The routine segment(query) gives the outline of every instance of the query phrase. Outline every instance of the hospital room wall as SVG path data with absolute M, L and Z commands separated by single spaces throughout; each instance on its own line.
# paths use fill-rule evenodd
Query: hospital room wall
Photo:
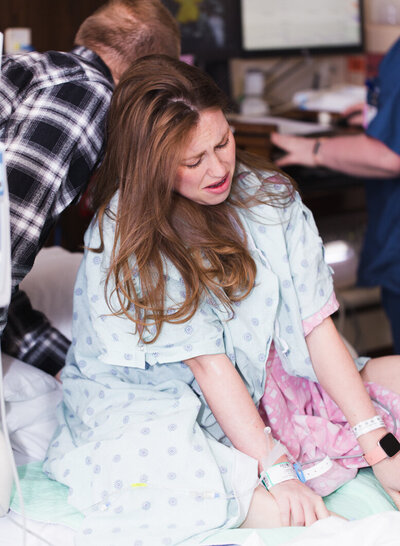
M 302 59 L 298 57 L 239 59 L 230 59 L 230 86 L 233 98 L 238 101 L 243 94 L 245 75 L 248 70 L 255 69 L 261 70 L 273 80 L 277 80 L 280 84 L 268 86 L 270 98 L 272 102 L 276 99 L 289 101 L 294 92 L 314 86 L 318 79 L 321 88 L 329 87 L 336 84 L 347 83 L 358 85 L 363 85 L 366 77 L 371 77 L 376 74 L 380 60 L 400 35 L 400 0 L 364 0 L 364 29 L 365 53 L 358 55 L 344 55 L 314 56 Z M 276 78 L 280 71 L 289 75 L 284 79 Z
M 37 51 L 56 50 L 67 50 L 72 47 L 74 35 L 83 19 L 104 3 L 104 0 L 5 0 L 0 3 L 0 31 L 12 27 L 28 27 L 32 29 L 32 45 Z M 310 71 L 310 63 L 305 63 L 303 69 L 294 71 L 295 82 L 286 81 L 285 89 L 287 94 L 294 88 L 304 89 L 309 82 L 310 75 L 319 72 L 325 85 L 346 81 L 353 83 L 362 83 L 364 75 L 360 69 L 360 63 L 354 63 L 352 58 L 341 56 L 331 56 L 327 58 L 315 57 L 312 61 L 313 67 Z M 365 0 L 366 16 L 366 34 L 367 46 L 371 52 L 377 52 L 379 48 L 383 53 L 400 33 L 400 27 L 396 25 L 389 25 L 377 24 L 374 20 L 374 7 L 378 3 L 384 4 L 384 0 Z M 243 89 L 244 74 L 248 68 L 260 67 L 268 71 L 275 59 L 263 59 L 253 60 L 233 59 L 230 63 L 231 87 L 233 99 L 239 97 Z M 298 64 L 298 58 L 286 62 Z M 282 97 L 282 87 L 276 92 Z
M 1 0 L 0 5 L 0 30 L 3 31 L 7 28 L 22 27 L 29 27 L 32 31 L 32 44 L 35 50 L 39 51 L 54 50 L 66 51 L 72 48 L 74 36 L 81 22 L 104 2 L 104 0 Z

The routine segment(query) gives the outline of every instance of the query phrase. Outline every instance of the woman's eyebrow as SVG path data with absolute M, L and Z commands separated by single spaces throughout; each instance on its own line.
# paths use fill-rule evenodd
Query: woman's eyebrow
M 220 140 L 222 141 L 229 136 L 229 134 L 231 131 L 231 129 L 229 125 L 228 126 L 224 135 L 222 139 Z
M 205 151 L 202 151 L 197 154 L 189 156 L 188 156 L 181 161 L 188 161 L 192 160 L 197 159 L 204 155 Z M 224 142 L 229 135 L 230 131 L 230 127 L 228 127 L 225 133 L 216 145 L 217 146 Z
M 200 158 L 203 154 L 204 156 L 205 151 L 203 151 L 199 153 L 194 155 L 183 158 L 183 161 L 189 161 L 191 160 Z
M 229 125 L 225 133 L 220 140 L 218 144 L 219 145 L 225 141 L 229 136 L 230 130 L 230 128 Z

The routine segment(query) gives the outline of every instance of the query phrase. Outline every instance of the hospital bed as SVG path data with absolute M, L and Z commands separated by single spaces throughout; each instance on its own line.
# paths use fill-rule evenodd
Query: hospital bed
M 48 480 L 41 471 L 41 462 L 56 424 L 55 409 L 61 398 L 61 386 L 56 380 L 45 373 L 3 354 L 4 388 L 7 410 L 7 421 L 16 462 L 19 467 L 20 484 L 25 502 L 25 525 L 29 531 L 26 535 L 26 546 L 41 546 L 45 544 L 57 546 L 74 546 L 74 537 L 82 522 L 82 516 L 68 505 L 66 487 Z M 332 517 L 318 522 L 309 528 L 294 528 L 263 530 L 236 529 L 214 533 L 200 542 L 194 540 L 186 544 L 218 545 L 273 546 L 277 545 L 306 546 L 352 545 L 356 543 L 363 546 L 397 546 L 400 542 L 400 515 L 378 483 L 369 469 L 363 469 L 356 478 L 325 499 L 330 510 L 347 518 Z M 59 247 L 44 248 L 38 256 L 33 269 L 21 286 L 29 295 L 34 307 L 43 310 L 54 325 L 60 329 L 67 337 L 71 338 L 72 296 L 74 279 L 81 259 L 81 254 L 69 252 Z M 18 494 L 14 491 L 9 514 L 0 519 L 0 546 L 18 546 L 23 544 L 21 504 Z

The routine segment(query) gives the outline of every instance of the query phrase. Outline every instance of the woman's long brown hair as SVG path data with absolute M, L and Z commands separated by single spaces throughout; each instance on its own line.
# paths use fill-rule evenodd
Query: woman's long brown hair
M 257 201 L 282 202 L 282 191 L 277 198 L 270 184 L 262 184 L 262 196 L 248 198 L 237 191 L 234 179 L 230 197 L 223 203 L 212 206 L 200 205 L 174 192 L 175 176 L 191 132 L 196 127 L 201 112 L 207 109 L 227 111 L 228 103 L 224 94 L 207 75 L 194 67 L 163 55 L 153 55 L 137 60 L 124 74 L 114 93 L 109 113 L 107 143 L 105 156 L 97 174 L 93 195 L 93 203 L 97 212 L 101 240 L 100 253 L 103 249 L 103 223 L 105 214 L 110 214 L 108 207 L 110 199 L 118 191 L 118 207 L 115 219 L 115 234 L 106 286 L 111 282 L 119 305 L 118 309 L 112 308 L 108 298 L 111 313 L 128 316 L 135 324 L 144 342 L 154 341 L 160 333 L 163 322 L 185 322 L 193 315 L 205 293 L 211 293 L 226 307 L 248 295 L 255 283 L 256 266 L 247 248 L 245 236 L 235 207 L 249 207 Z M 176 267 L 184 281 L 185 293 L 183 300 L 172 309 L 165 309 L 167 264 L 168 260 Z M 250 167 L 260 171 L 271 167 L 266 161 L 241 154 L 241 159 Z M 133 281 L 133 265 L 140 280 L 140 287 Z M 284 197 L 289 198 L 293 189 L 289 184 Z M 152 331 L 151 339 L 144 333 Z

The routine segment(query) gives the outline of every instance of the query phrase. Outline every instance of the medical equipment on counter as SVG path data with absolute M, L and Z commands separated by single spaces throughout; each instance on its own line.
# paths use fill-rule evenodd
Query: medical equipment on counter
M 313 89 L 302 90 L 295 92 L 292 98 L 292 102 L 297 108 L 305 110 L 320 111 L 334 113 L 341 113 L 347 108 L 366 101 L 366 90 L 365 86 L 352 85 L 348 84 L 339 84 L 330 88 L 317 90 Z
M 265 116 L 269 111 L 269 107 L 265 100 L 264 95 L 265 79 L 264 72 L 258 69 L 248 69 L 246 72 L 244 82 L 244 95 L 240 103 L 240 112 L 242 115 L 255 116 Z

